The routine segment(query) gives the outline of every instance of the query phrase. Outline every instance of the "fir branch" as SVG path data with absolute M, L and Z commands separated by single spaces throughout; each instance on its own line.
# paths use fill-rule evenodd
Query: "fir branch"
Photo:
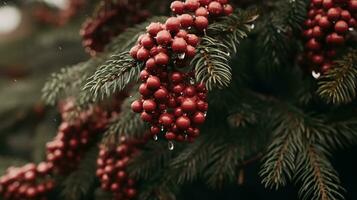
M 62 195 L 64 199 L 73 200 L 79 200 L 89 195 L 90 191 L 92 188 L 96 178 L 95 176 L 96 166 L 96 159 L 98 155 L 98 148 L 99 147 L 95 146 L 87 152 L 84 159 L 81 162 L 77 170 L 73 172 L 66 178 L 62 184 L 63 186 Z
M 120 138 L 120 137 L 124 136 L 128 138 L 142 138 L 146 128 L 147 128 L 139 115 L 131 110 L 131 104 L 134 100 L 138 98 L 139 94 L 137 92 L 135 96 L 131 96 L 124 101 L 122 105 L 122 110 L 120 115 L 119 115 L 114 119 L 112 121 L 104 135 L 103 142 L 106 145 L 117 144 Z
M 353 50 L 345 56 L 340 60 L 336 61 L 336 65 L 325 74 L 320 79 L 318 83 L 319 87 L 317 92 L 323 99 L 329 103 L 338 104 L 344 104 L 348 103 L 352 101 L 356 98 L 357 94 L 357 50 Z
M 195 70 L 195 75 L 197 82 L 201 82 L 205 83 L 208 90 L 212 90 L 214 88 L 218 88 L 220 89 L 229 85 L 232 79 L 231 68 L 228 63 L 230 58 L 230 50 L 227 46 L 217 39 L 213 38 L 209 36 L 204 36 L 201 41 L 200 45 L 198 48 L 196 56 L 192 59 L 191 64 Z
M 300 151 L 297 161 L 298 165 L 297 168 L 297 181 L 301 182 L 302 186 L 299 192 L 300 197 L 304 200 L 335 200 L 344 199 L 341 193 L 343 189 L 340 185 L 340 181 L 336 172 L 331 164 L 328 160 L 326 156 L 328 154 L 326 150 L 320 146 L 309 144 L 302 153 Z
M 293 30 L 297 32 L 300 32 L 304 21 L 306 19 L 306 15 L 308 6 L 308 1 L 306 0 L 288 0 L 282 2 L 281 9 L 283 12 L 284 17 L 282 18 L 284 24 Z
M 84 87 L 83 87 L 81 96 L 88 98 L 89 96 L 92 101 L 102 100 L 105 98 L 109 97 L 116 92 L 121 92 L 130 82 L 137 81 L 140 72 L 140 68 L 137 64 L 131 57 L 128 52 L 123 52 L 112 56 L 103 65 L 99 67 L 96 71 L 87 81 Z
M 71 89 L 78 89 L 84 81 L 88 78 L 88 74 L 90 74 L 92 68 L 94 68 L 97 64 L 101 62 L 101 59 L 92 59 L 86 62 L 83 62 L 68 68 L 62 68 L 60 72 L 52 74 L 48 82 L 47 81 L 42 91 L 42 98 L 46 103 L 50 105 L 54 105 L 59 98 L 65 93 L 69 93 Z

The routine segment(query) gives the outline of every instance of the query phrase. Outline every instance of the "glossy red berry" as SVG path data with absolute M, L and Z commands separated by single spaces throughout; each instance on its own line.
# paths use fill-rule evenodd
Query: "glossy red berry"
M 140 61 L 145 61 L 149 58 L 150 54 L 148 50 L 143 47 L 142 47 L 138 50 L 136 58 Z
M 181 14 L 183 13 L 185 8 L 185 4 L 183 2 L 179 1 L 173 1 L 171 4 L 170 9 L 171 7 L 172 12 L 174 12 L 176 14 Z
M 221 4 L 222 3 L 220 3 L 216 1 L 212 1 L 208 6 L 208 10 L 210 14 L 217 15 L 221 14 L 223 10 L 223 8 Z
M 176 17 L 171 17 L 167 19 L 165 25 L 166 25 L 166 29 L 170 31 L 176 32 L 179 31 L 180 27 L 181 28 L 180 20 Z
M 196 48 L 190 45 L 187 45 L 187 47 L 185 53 L 188 58 L 193 58 L 196 54 Z
M 224 9 L 224 14 L 228 16 L 232 14 L 234 10 L 233 11 L 233 7 L 229 4 L 228 4 L 224 6 L 223 11 Z
M 133 46 L 130 50 L 130 52 L 129 52 L 132 58 L 137 59 L 137 54 L 139 50 L 141 47 L 140 45 L 137 45 Z
M 170 43 L 172 39 L 170 32 L 166 30 L 161 30 L 161 31 L 157 33 L 156 40 L 158 44 L 162 45 L 166 45 Z
M 154 43 L 154 42 L 153 38 L 149 35 L 146 35 L 142 37 L 140 43 L 141 41 L 141 45 L 147 49 L 149 49 L 153 47 Z
M 193 34 L 188 34 L 187 37 L 187 42 L 188 44 L 193 46 L 196 47 L 198 45 L 199 41 L 199 39 L 197 35 Z
M 159 32 L 163 29 L 162 26 L 162 24 L 160 23 L 152 23 L 146 28 L 148 33 L 152 36 L 155 37 L 158 33 Z
M 172 125 L 173 123 L 174 118 L 171 114 L 167 113 L 165 113 L 161 115 L 159 119 L 159 123 L 166 127 L 168 127 Z
M 196 101 L 195 103 L 192 99 L 186 98 L 186 100 L 185 98 L 181 104 L 181 107 L 184 112 L 195 112 L 196 110 Z
M 159 53 L 154 57 L 155 61 L 156 64 L 159 65 L 167 65 L 169 62 L 169 58 L 167 54 L 165 53 L 159 52 L 161 53 Z
M 349 26 L 348 25 L 345 21 L 341 20 L 340 20 L 336 22 L 335 27 L 334 27 L 336 32 L 342 34 L 348 31 Z
M 154 100 L 148 99 L 150 100 L 145 100 L 143 103 L 143 109 L 147 112 L 149 113 L 155 110 L 157 106 L 156 102 Z
M 185 3 L 185 8 L 188 10 L 193 11 L 197 9 L 200 5 L 199 1 L 197 0 L 186 0 Z
M 329 9 L 333 7 L 334 5 L 334 4 L 333 0 L 323 0 L 322 4 L 325 9 Z
M 339 19 L 340 15 L 340 11 L 336 8 L 330 8 L 327 13 L 327 17 L 331 20 L 334 21 Z
M 203 124 L 205 122 L 205 118 L 206 118 L 204 114 L 205 113 L 199 112 L 197 112 L 193 117 L 193 123 L 199 125 Z
M 174 140 L 176 138 L 176 134 L 172 132 L 168 132 L 165 134 L 165 138 L 168 140 Z
M 154 97 L 159 100 L 163 100 L 168 98 L 168 94 L 169 94 L 167 90 L 165 88 L 161 88 L 159 89 L 154 93 Z
M 307 45 L 306 45 L 308 49 L 316 51 L 321 49 L 321 44 L 314 38 L 310 39 L 307 43 Z
M 208 25 L 208 23 L 209 23 L 207 18 L 202 16 L 197 16 L 195 19 L 195 26 L 199 31 L 203 31 L 203 30 L 207 29 Z
M 155 76 L 150 76 L 147 80 L 146 85 L 149 90 L 155 90 L 159 89 L 159 88 L 161 84 L 161 82 L 159 78 Z
M 188 117 L 182 116 L 178 118 L 177 117 L 176 123 L 175 123 L 178 128 L 178 129 L 182 130 L 186 130 L 190 127 L 191 123 L 190 119 Z
M 201 16 L 208 17 L 209 13 L 207 9 L 204 7 L 199 7 L 195 12 L 195 16 L 198 17 L 196 16 Z
M 186 41 L 182 38 L 174 38 L 171 45 L 172 49 L 175 53 L 182 53 L 186 51 L 187 45 Z
M 182 82 L 183 78 L 181 73 L 179 72 L 173 72 L 171 75 L 171 79 L 174 84 L 177 84 Z
M 193 25 L 194 21 L 193 17 L 189 14 L 181 14 L 183 15 L 179 16 L 179 21 L 180 19 L 181 26 L 185 28 L 190 27 Z

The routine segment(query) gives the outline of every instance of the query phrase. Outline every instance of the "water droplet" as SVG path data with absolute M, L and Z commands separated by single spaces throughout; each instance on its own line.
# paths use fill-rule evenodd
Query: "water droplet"
M 164 126 L 161 126 L 161 131 L 164 131 Z
M 195 79 L 194 78 L 190 78 L 190 84 L 193 84 L 191 85 L 195 84 Z
M 279 29 L 277 29 L 277 33 L 281 33 L 281 30 Z
M 134 96 L 131 95 L 128 97 L 132 98 Z
M 354 29 L 355 28 L 351 27 L 350 26 L 349 31 L 354 31 Z
M 250 28 L 253 29 L 255 28 L 255 24 L 251 24 Z
M 317 79 L 321 76 L 320 72 L 316 72 L 313 70 L 312 72 L 312 76 L 316 79 Z
M 207 112 L 204 112 L 204 117 L 208 116 L 207 115 Z
M 153 136 L 154 141 L 157 141 L 158 140 L 158 136 L 156 135 Z
M 171 141 L 169 141 L 168 144 L 168 148 L 170 151 L 174 150 L 174 143 Z
M 192 29 L 191 25 L 189 28 L 188 26 L 188 30 L 191 30 Z
M 179 55 L 178 53 L 178 58 L 182 60 L 183 59 L 185 58 L 185 53 L 180 53 Z
M 186 133 L 184 137 L 185 137 L 185 140 L 188 140 L 188 135 Z
M 12 80 L 15 82 L 17 82 L 17 79 Z
M 230 56 L 231 55 L 229 51 L 227 54 L 227 56 Z

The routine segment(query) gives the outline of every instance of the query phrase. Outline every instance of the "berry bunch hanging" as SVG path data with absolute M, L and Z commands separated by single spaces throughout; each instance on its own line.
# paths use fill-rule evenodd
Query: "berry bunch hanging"
M 171 9 L 177 16 L 168 18 L 164 24 L 158 23 L 151 23 L 147 28 L 147 33 L 138 38 L 138 43 L 130 51 L 131 56 L 137 61 L 145 63 L 145 68 L 141 71 L 140 78 L 142 82 L 139 88 L 141 98 L 132 103 L 132 109 L 134 112 L 141 113 L 141 118 L 152 125 L 150 130 L 152 135 L 156 138 L 159 133 L 163 131 L 167 140 L 185 141 L 183 140 L 193 141 L 199 134 L 198 126 L 205 122 L 205 114 L 208 108 L 207 99 L 207 91 L 204 84 L 199 83 L 197 84 L 193 83 L 193 71 L 188 67 L 190 59 L 194 57 L 196 53 L 196 48 L 200 40 L 199 36 L 202 35 L 209 25 L 209 21 L 219 16 L 230 15 L 234 10 L 227 0 L 186 0 L 185 2 L 179 1 L 172 2 Z
M 109 191 L 113 193 L 114 199 L 121 199 L 126 200 L 133 199 L 136 195 L 137 192 L 135 188 L 135 180 L 129 177 L 126 170 L 128 163 L 133 156 L 137 153 L 137 149 L 135 148 L 135 144 L 128 141 L 124 138 L 121 138 L 121 143 L 117 148 L 109 149 L 102 146 L 97 160 L 97 168 L 96 175 L 100 180 L 101 184 L 101 188 L 106 191 Z
M 54 181 L 48 174 L 52 169 L 53 165 L 49 163 L 44 162 L 37 165 L 31 163 L 26 165 L 22 167 L 12 167 L 8 168 L 5 175 L 0 178 L 0 193 L 5 200 L 24 200 L 22 199 L 31 200 L 38 199 L 45 200 L 48 193 L 52 191 L 54 187 Z
M 98 107 L 93 107 L 79 114 L 79 117 L 71 120 L 66 120 L 67 118 L 68 112 L 74 109 L 74 105 L 71 101 L 67 101 L 61 108 L 62 115 L 63 121 L 59 127 L 57 135 L 53 141 L 47 143 L 47 161 L 53 165 L 55 173 L 65 174 L 69 172 L 76 168 L 79 162 L 84 154 L 92 144 L 96 142 L 98 135 L 104 131 L 108 122 L 108 118 L 107 113 L 103 111 Z
M 106 44 L 110 42 L 112 38 L 125 30 L 130 25 L 139 23 L 147 19 L 150 15 L 149 11 L 145 9 L 145 7 L 149 1 L 147 0 L 136 0 L 132 1 L 119 1 L 115 2 L 111 1 L 103 1 L 100 9 L 96 12 L 94 17 L 86 19 L 79 34 L 84 38 L 82 43 L 85 48 L 87 52 L 94 56 L 98 53 L 103 51 Z
M 308 13 L 308 18 L 305 22 L 306 30 L 302 33 L 307 40 L 305 47 L 306 49 L 306 55 L 308 59 L 313 66 L 313 70 L 317 73 L 320 72 L 325 73 L 331 68 L 333 59 L 336 54 L 337 48 L 342 46 L 345 43 L 348 32 L 357 28 L 357 0 L 311 0 L 310 9 Z

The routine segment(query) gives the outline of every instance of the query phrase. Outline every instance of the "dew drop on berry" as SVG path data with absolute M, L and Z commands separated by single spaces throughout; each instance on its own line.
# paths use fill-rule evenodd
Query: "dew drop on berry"
M 153 138 L 154 141 L 157 141 L 158 140 L 158 136 L 156 135 L 154 135 Z
M 312 74 L 313 78 L 317 79 L 321 76 L 320 72 L 315 72 L 313 69 Z
M 182 60 L 184 59 L 186 54 L 184 53 L 180 53 L 179 55 L 178 53 L 178 58 Z

